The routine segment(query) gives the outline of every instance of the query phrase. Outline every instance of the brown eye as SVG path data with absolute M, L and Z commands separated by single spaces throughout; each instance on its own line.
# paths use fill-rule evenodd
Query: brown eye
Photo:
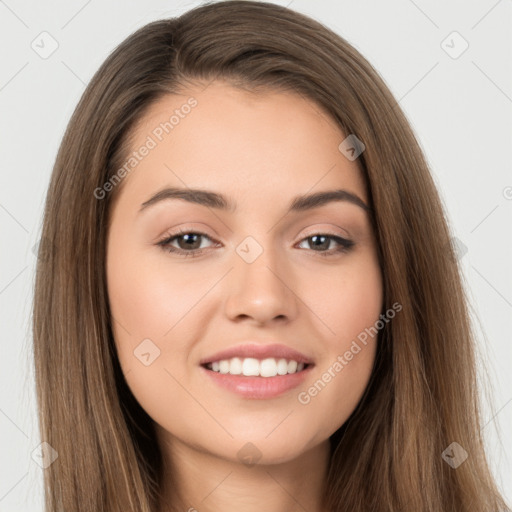
M 180 232 L 168 236 L 157 244 L 169 252 L 187 256 L 199 256 L 206 248 L 201 246 L 202 241 L 205 239 L 212 241 L 210 237 L 204 233 L 189 231 L 191 232 L 183 231 L 178 231 Z M 176 243 L 177 247 L 170 244 Z
M 301 243 L 307 241 L 309 246 L 313 248 L 312 250 L 320 255 L 325 256 L 335 255 L 336 254 L 346 252 L 354 245 L 353 241 L 335 235 L 323 234 L 315 234 L 304 239 Z M 333 240 L 339 247 L 328 250 Z

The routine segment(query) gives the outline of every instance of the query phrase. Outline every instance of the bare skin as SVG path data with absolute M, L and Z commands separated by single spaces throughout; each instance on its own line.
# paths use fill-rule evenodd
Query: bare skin
M 319 106 L 295 93 L 273 92 L 252 95 L 219 81 L 160 99 L 137 124 L 132 143 L 133 152 L 145 144 L 150 135 L 157 143 L 124 180 L 112 212 L 107 250 L 107 278 L 116 345 L 123 372 L 136 399 L 155 422 L 166 465 L 161 512 L 173 510 L 269 512 L 321 511 L 321 499 L 329 454 L 329 438 L 346 420 L 358 404 L 369 381 L 377 348 L 373 339 L 336 371 L 332 368 L 360 333 L 377 322 L 383 305 L 382 278 L 377 258 L 376 243 L 367 211 L 350 201 L 332 201 L 304 211 L 287 211 L 293 197 L 342 188 L 369 204 L 358 163 L 347 159 L 337 148 L 346 136 Z M 265 399 L 250 399 L 216 385 L 198 362 L 214 352 L 249 341 L 259 344 L 282 343 L 307 355 L 315 362 L 303 384 L 278 396 Z M 139 211 L 142 204 L 164 187 L 196 188 L 221 193 L 238 206 L 235 212 L 173 198 L 159 201 Z M 192 97 L 198 102 L 162 139 L 158 141 L 154 130 Z M 331 379 L 315 394 L 309 390 L 330 369 Z M 195 245 L 176 232 L 204 234 Z M 146 354 L 147 365 L 134 355 L 143 340 Z M 349 238 L 354 245 L 346 250 L 333 237 Z M 196 258 L 168 251 L 169 246 L 177 250 L 200 253 Z M 261 254 L 250 263 L 242 256 L 261 249 Z M 172 235 L 177 235 L 165 248 L 157 243 Z

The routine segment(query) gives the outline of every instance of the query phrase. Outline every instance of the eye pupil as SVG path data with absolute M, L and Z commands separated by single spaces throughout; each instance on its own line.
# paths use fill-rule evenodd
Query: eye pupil
M 315 235 L 309 238 L 313 241 L 313 246 L 315 247 L 328 248 L 330 239 L 326 236 L 322 235 Z M 316 243 L 319 239 L 323 239 L 323 242 L 317 243 Z M 327 243 L 325 242 L 327 239 Z
M 190 249 L 190 248 L 194 249 L 199 247 L 200 245 L 200 241 L 197 247 L 193 244 L 197 245 L 197 241 L 201 235 L 197 234 L 185 234 L 178 237 L 178 245 L 183 245 L 179 242 L 184 239 L 186 242 L 184 246 L 186 248 Z

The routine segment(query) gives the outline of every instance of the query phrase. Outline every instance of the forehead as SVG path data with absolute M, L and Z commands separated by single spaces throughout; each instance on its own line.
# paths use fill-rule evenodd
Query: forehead
M 357 194 L 366 201 L 364 181 L 357 161 L 350 161 L 337 148 L 346 136 L 325 109 L 298 93 L 286 91 L 249 92 L 218 81 L 185 89 L 178 94 L 166 95 L 150 106 L 133 130 L 129 153 L 140 153 L 144 146 L 151 148 L 137 162 L 123 184 L 129 194 L 147 194 L 165 186 L 191 187 L 224 191 L 227 195 L 238 196 L 240 201 L 255 195 L 267 198 L 298 195 L 315 189 L 344 188 Z

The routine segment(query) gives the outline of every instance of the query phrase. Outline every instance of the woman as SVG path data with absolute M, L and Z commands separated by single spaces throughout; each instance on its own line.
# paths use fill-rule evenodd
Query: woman
M 231 1 L 198 7 L 175 19 L 152 22 L 126 39 L 101 66 L 84 93 L 62 141 L 48 193 L 40 251 L 49 256 L 38 261 L 34 311 L 34 344 L 41 436 L 59 455 L 45 472 L 47 510 L 167 512 L 173 510 L 445 511 L 508 510 L 493 480 L 483 449 L 475 370 L 475 347 L 459 273 L 442 207 L 421 150 L 401 110 L 378 74 L 352 46 L 318 22 L 285 8 L 262 2 Z

